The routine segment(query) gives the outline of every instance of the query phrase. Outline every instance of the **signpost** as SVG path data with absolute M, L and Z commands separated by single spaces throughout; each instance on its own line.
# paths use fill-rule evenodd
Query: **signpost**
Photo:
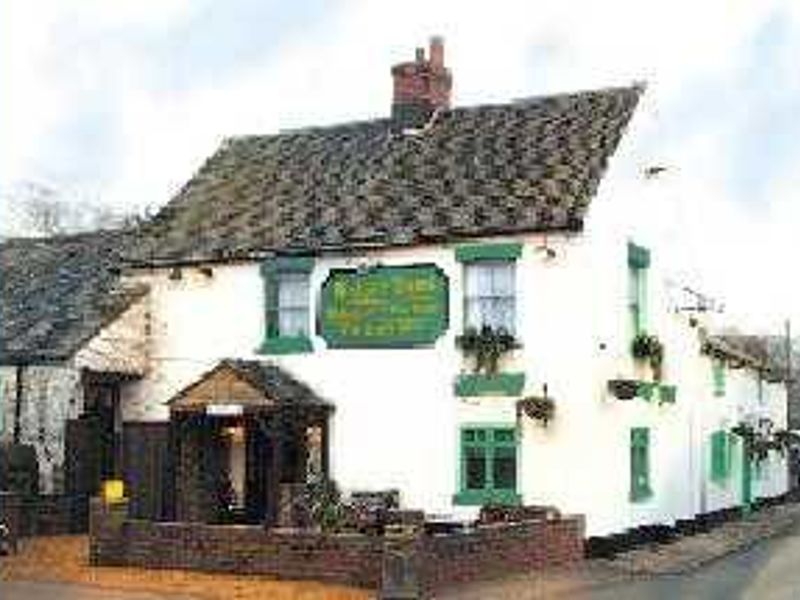
M 432 264 L 403 266 L 379 266 L 364 270 L 348 269 L 332 270 L 321 291 L 320 334 L 331 348 L 404 348 L 432 345 L 448 327 L 448 280 L 440 268 Z

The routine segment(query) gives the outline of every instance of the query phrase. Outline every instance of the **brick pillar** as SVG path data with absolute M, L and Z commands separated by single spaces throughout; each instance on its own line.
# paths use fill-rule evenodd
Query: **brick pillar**
M 423 579 L 424 544 L 422 531 L 418 527 L 400 526 L 396 531 L 388 530 L 384 538 L 381 582 L 378 596 L 380 600 L 421 599 L 430 597 L 428 587 Z
M 128 499 L 108 504 L 99 498 L 91 498 L 90 503 L 89 544 L 89 559 L 91 565 L 114 566 L 121 566 L 125 564 L 126 541 L 125 536 L 125 522 L 128 517 Z

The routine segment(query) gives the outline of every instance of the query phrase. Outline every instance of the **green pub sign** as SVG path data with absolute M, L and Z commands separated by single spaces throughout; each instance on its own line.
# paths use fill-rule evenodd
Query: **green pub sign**
M 333 269 L 321 289 L 320 334 L 331 348 L 386 348 L 413 347 L 433 344 L 448 326 L 448 281 L 446 276 L 435 264 L 422 264 L 403 266 L 378 266 L 366 269 Z

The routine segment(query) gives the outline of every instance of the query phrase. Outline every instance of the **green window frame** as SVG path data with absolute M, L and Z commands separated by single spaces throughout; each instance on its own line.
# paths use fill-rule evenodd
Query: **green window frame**
M 714 396 L 721 397 L 726 395 L 726 370 L 724 361 L 716 358 L 712 360 L 712 376 Z
M 632 330 L 634 337 L 645 332 L 647 327 L 647 302 L 648 290 L 647 276 L 650 263 L 650 254 L 648 250 L 629 242 L 628 247 L 628 305 Z
M 461 427 L 459 434 L 459 491 L 454 498 L 454 503 L 458 505 L 475 505 L 498 504 L 515 505 L 521 503 L 521 497 L 518 493 L 518 435 L 515 425 L 470 425 Z
M 648 428 L 640 427 L 630 429 L 630 489 L 629 493 L 631 502 L 639 502 L 647 499 L 652 496 L 652 491 L 650 483 L 650 432 Z
M 311 327 L 310 276 L 314 263 L 313 257 L 276 257 L 265 260 L 262 265 L 261 272 L 264 284 L 265 312 L 265 322 L 266 328 L 264 340 L 258 352 L 265 354 L 286 354 L 311 352 L 313 348 L 310 337 Z M 294 299 L 287 301 L 281 291 L 283 285 L 307 288 L 305 301 Z M 301 322 L 300 332 L 281 332 L 281 321 L 291 321 L 289 312 L 295 317 L 295 322 Z
M 726 431 L 720 430 L 711 434 L 710 438 L 711 456 L 711 470 L 710 477 L 712 481 L 721 484 L 726 483 L 731 473 L 732 459 L 732 447 L 730 435 Z

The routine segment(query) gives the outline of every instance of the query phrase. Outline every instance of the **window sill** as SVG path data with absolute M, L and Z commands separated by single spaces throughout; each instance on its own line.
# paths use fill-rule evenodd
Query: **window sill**
M 517 506 L 522 504 L 522 500 L 521 495 L 512 490 L 463 490 L 453 495 L 453 504 L 460 506 L 508 505 Z
M 460 374 L 455 383 L 455 394 L 462 397 L 479 396 L 520 396 L 524 387 L 525 373 L 500 373 L 491 375 L 474 373 L 476 374 Z
M 301 336 L 299 337 L 278 337 L 265 339 L 261 346 L 257 351 L 260 354 L 300 354 L 313 352 L 313 346 L 311 340 L 307 337 Z
M 635 503 L 642 503 L 647 501 L 653 497 L 653 492 L 649 489 L 645 490 L 640 490 L 635 492 L 631 492 L 629 496 L 630 502 Z

